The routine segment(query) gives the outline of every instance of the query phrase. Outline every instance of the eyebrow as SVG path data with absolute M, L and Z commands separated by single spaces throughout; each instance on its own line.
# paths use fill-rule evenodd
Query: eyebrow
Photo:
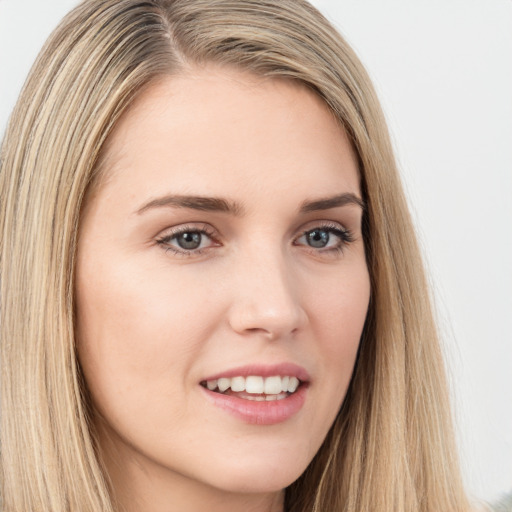
M 348 205 L 355 205 L 360 207 L 364 211 L 366 208 L 364 201 L 354 193 L 343 193 L 341 194 L 312 201 L 307 201 L 303 202 L 300 208 L 300 212 L 303 213 L 326 210 L 338 207 L 342 207 Z
M 237 216 L 242 216 L 244 212 L 244 208 L 240 203 L 220 198 L 212 197 L 181 195 L 167 195 L 162 197 L 151 200 L 136 211 L 137 214 L 141 214 L 151 209 L 163 207 L 170 207 L 194 209 L 194 210 L 230 213 Z M 365 211 L 365 204 L 363 200 L 353 193 L 343 193 L 331 197 L 323 198 L 316 200 L 303 202 L 299 210 L 302 213 L 308 213 L 316 211 L 320 211 L 348 205 L 356 205 Z
M 199 196 L 179 195 L 167 195 L 150 201 L 137 210 L 136 214 L 141 214 L 150 209 L 162 207 L 170 207 L 185 208 L 203 211 L 209 211 L 229 213 L 239 216 L 243 213 L 243 206 L 239 203 L 220 198 Z

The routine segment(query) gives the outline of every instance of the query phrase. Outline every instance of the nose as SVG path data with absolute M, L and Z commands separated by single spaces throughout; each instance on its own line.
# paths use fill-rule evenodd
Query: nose
M 307 314 L 302 303 L 298 280 L 293 274 L 292 266 L 286 262 L 282 254 L 267 254 L 257 257 L 249 258 L 239 262 L 232 270 L 232 283 L 233 289 L 232 301 L 229 313 L 229 322 L 232 329 L 242 336 L 259 335 L 271 340 L 286 338 L 293 335 L 307 323 Z

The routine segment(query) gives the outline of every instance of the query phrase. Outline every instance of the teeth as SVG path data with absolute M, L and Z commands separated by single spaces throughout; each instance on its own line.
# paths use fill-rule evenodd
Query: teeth
M 231 385 L 231 379 L 225 378 L 221 378 L 219 379 L 218 380 L 218 387 L 221 392 L 223 392 L 227 390 Z
M 246 379 L 243 377 L 235 377 L 231 379 L 231 387 L 232 391 L 236 392 L 240 392 L 245 390 L 246 386 Z
M 246 379 L 246 387 L 245 391 L 248 393 L 257 394 L 262 394 L 264 391 L 264 381 L 263 377 L 255 376 L 248 376 Z
M 274 394 L 265 396 L 261 395 L 250 396 L 246 396 L 245 399 L 252 401 L 270 401 L 281 400 L 287 397 L 289 393 L 279 393 L 281 394 L 274 395 Z
M 266 396 L 255 396 L 247 399 L 262 401 L 279 400 L 287 397 L 287 393 L 294 393 L 297 389 L 300 383 L 299 379 L 293 376 L 270 376 L 265 378 L 260 376 L 250 376 L 246 377 L 238 376 L 231 378 L 222 378 L 215 380 L 210 380 L 206 382 L 206 387 L 212 391 L 217 389 L 222 393 L 230 389 L 234 392 L 244 392 L 256 395 L 268 395 Z
M 251 397 L 250 400 L 253 401 L 266 401 L 266 399 L 265 397 L 261 395 L 256 395 L 258 396 Z
M 282 381 L 280 377 L 278 376 L 273 376 L 265 379 L 264 384 L 264 393 L 267 394 L 271 394 L 275 395 L 279 394 L 282 390 Z
M 288 392 L 292 393 L 295 392 L 299 384 L 299 380 L 295 377 L 290 377 L 288 385 Z

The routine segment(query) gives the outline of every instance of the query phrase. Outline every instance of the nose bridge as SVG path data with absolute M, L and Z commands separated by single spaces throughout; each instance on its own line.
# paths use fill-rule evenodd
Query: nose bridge
M 286 259 L 285 254 L 281 247 L 275 246 L 271 249 L 267 246 L 263 249 L 259 248 L 238 258 L 234 272 L 236 279 L 230 316 L 230 322 L 233 329 L 240 333 L 260 333 L 272 339 L 285 336 L 292 333 L 304 324 L 306 315 L 302 306 L 297 281 L 294 277 L 293 267 Z

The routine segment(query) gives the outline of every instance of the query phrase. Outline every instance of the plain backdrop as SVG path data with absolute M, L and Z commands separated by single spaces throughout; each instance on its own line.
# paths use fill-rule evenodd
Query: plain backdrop
M 313 3 L 336 25 L 355 49 L 372 76 L 385 110 L 432 282 L 453 390 L 461 457 L 468 489 L 477 498 L 493 499 L 512 487 L 512 0 L 317 0 Z M 76 0 L 0 0 L 0 136 L 27 73 L 40 47 L 60 18 L 76 4 Z

